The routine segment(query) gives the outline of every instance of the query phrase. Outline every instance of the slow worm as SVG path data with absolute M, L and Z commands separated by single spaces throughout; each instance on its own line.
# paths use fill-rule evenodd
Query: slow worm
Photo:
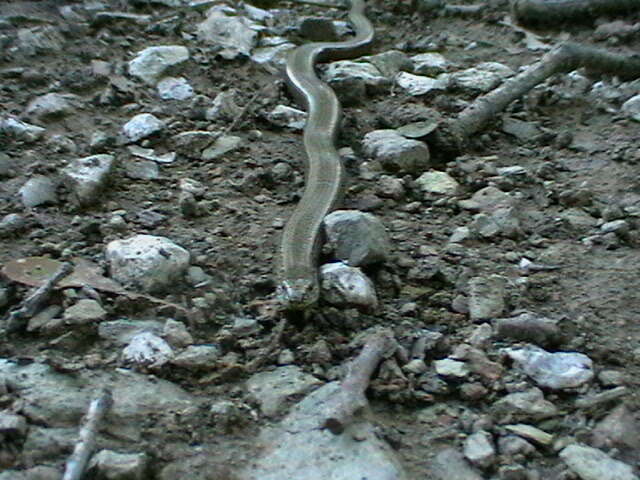
M 278 296 L 287 309 L 304 309 L 318 301 L 320 293 L 317 266 L 320 247 L 321 226 L 324 217 L 335 208 L 343 192 L 345 172 L 336 148 L 336 142 L 341 115 L 341 106 L 333 90 L 317 78 L 314 65 L 318 62 L 355 58 L 366 53 L 373 40 L 374 29 L 365 15 L 365 0 L 351 0 L 349 19 L 355 31 L 355 36 L 343 42 L 320 42 L 305 44 L 294 49 L 287 58 L 285 76 L 287 84 L 293 96 L 307 111 L 307 119 L 303 135 L 306 154 L 305 167 L 306 171 L 305 186 L 302 197 L 285 227 L 282 238 L 278 270 L 279 281 Z

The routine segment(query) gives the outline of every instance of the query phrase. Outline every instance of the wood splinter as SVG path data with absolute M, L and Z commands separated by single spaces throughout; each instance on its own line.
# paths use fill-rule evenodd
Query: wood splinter
M 89 459 L 95 447 L 96 437 L 102 421 L 108 411 L 111 407 L 113 402 L 110 390 L 105 388 L 91 402 L 83 424 L 78 435 L 79 439 L 75 446 L 72 454 L 66 463 L 65 472 L 62 480 L 81 480 Z
M 392 355 L 397 347 L 396 342 L 391 331 L 387 329 L 383 329 L 371 334 L 366 341 L 362 350 L 356 358 L 348 364 L 346 375 L 341 385 L 340 391 L 331 399 L 326 407 L 326 413 L 322 427 L 328 429 L 334 434 L 340 434 L 368 404 L 365 392 L 368 387 L 371 376 L 381 361 Z

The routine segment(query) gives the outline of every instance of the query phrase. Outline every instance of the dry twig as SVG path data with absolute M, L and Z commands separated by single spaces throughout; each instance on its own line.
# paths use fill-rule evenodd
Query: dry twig
M 564 73 L 583 68 L 592 73 L 614 75 L 626 80 L 640 77 L 640 55 L 624 55 L 593 47 L 572 42 L 565 42 L 545 54 L 542 59 L 489 93 L 478 98 L 459 114 L 457 118 L 440 127 L 434 132 L 433 143 L 436 149 L 455 154 L 461 151 L 466 140 L 483 128 L 512 102 L 517 99 L 548 78 L 558 73 Z
M 327 404 L 323 427 L 328 429 L 335 434 L 340 434 L 368 404 L 365 392 L 369 384 L 370 378 L 382 359 L 386 358 L 393 354 L 396 348 L 396 342 L 391 331 L 387 329 L 383 329 L 372 334 L 367 340 L 361 352 L 347 367 L 347 373 L 342 383 L 340 392 Z
M 66 262 L 61 264 L 59 269 L 42 285 L 38 288 L 23 301 L 21 307 L 11 312 L 8 317 L 6 327 L 6 332 L 11 333 L 21 329 L 27 321 L 42 309 L 44 305 L 48 300 L 56 286 L 61 280 L 70 274 L 73 270 L 72 264 Z
M 64 475 L 62 480 L 80 480 L 86 468 L 87 463 L 95 447 L 96 440 L 96 436 L 102 420 L 112 405 L 112 398 L 110 390 L 104 388 L 97 397 L 90 404 L 84 423 L 79 432 L 79 440 L 76 444 L 73 452 L 71 456 L 67 461 Z

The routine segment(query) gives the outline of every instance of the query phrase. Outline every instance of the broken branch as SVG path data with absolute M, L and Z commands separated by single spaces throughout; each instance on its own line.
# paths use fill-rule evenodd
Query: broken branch
M 554 74 L 570 72 L 579 68 L 584 68 L 593 73 L 614 75 L 626 80 L 640 77 L 640 55 L 624 55 L 593 47 L 572 42 L 565 42 L 556 47 L 542 57 L 542 59 L 517 75 L 508 80 L 501 86 L 478 98 L 460 113 L 457 118 L 439 127 L 433 134 L 434 147 L 443 151 L 456 154 L 461 151 L 464 143 L 473 135 L 482 129 L 511 103 Z
M 26 321 L 40 311 L 51 295 L 56 286 L 59 282 L 73 271 L 73 267 L 70 263 L 66 262 L 60 264 L 59 269 L 42 285 L 38 288 L 24 300 L 21 307 L 11 312 L 8 317 L 6 327 L 6 332 L 9 333 L 15 332 L 23 327 Z
M 110 408 L 113 402 L 110 390 L 104 388 L 100 393 L 90 404 L 84 423 L 79 432 L 79 439 L 75 446 L 71 456 L 66 463 L 65 472 L 62 480 L 80 480 L 86 468 L 87 463 L 95 447 L 96 437 L 98 431 L 102 420 Z
M 361 352 L 347 367 L 347 373 L 341 385 L 341 389 L 337 395 L 331 399 L 327 407 L 323 428 L 327 428 L 334 434 L 341 434 L 348 425 L 352 423 L 356 415 L 364 409 L 368 404 L 365 393 L 371 377 L 381 360 L 393 354 L 396 348 L 396 342 L 391 331 L 387 329 L 383 329 L 372 334 L 367 340 Z

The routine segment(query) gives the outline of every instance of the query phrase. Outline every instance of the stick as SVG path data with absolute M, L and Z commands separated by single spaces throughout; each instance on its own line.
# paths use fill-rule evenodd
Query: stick
M 442 125 L 434 133 L 433 139 L 434 147 L 453 154 L 459 153 L 467 139 L 482 129 L 489 121 L 493 119 L 511 103 L 554 74 L 568 72 L 582 67 L 593 73 L 615 75 L 626 80 L 640 77 L 640 55 L 622 55 L 597 48 L 572 42 L 565 42 L 556 47 L 542 57 L 542 59 L 489 93 L 478 98 L 460 113 L 457 118 Z
M 342 383 L 340 392 L 332 398 L 326 408 L 327 412 L 322 426 L 329 429 L 334 434 L 340 434 L 354 419 L 357 414 L 369 404 L 365 394 L 371 376 L 381 360 L 393 354 L 396 348 L 396 342 L 391 331 L 386 328 L 374 333 L 369 337 L 360 353 L 347 367 L 347 373 Z
M 9 314 L 7 321 L 6 332 L 12 333 L 22 328 L 28 319 L 32 317 L 40 311 L 51 295 L 52 292 L 59 282 L 73 271 L 73 267 L 71 263 L 66 262 L 61 264 L 59 269 L 42 285 L 39 287 L 22 302 L 22 306 Z
M 79 432 L 79 440 L 76 444 L 73 452 L 71 456 L 67 461 L 64 475 L 62 480 L 81 480 L 83 474 L 90 456 L 95 446 L 97 433 L 102 420 L 112 405 L 112 398 L 110 390 L 104 388 L 97 397 L 90 404 L 84 423 Z

